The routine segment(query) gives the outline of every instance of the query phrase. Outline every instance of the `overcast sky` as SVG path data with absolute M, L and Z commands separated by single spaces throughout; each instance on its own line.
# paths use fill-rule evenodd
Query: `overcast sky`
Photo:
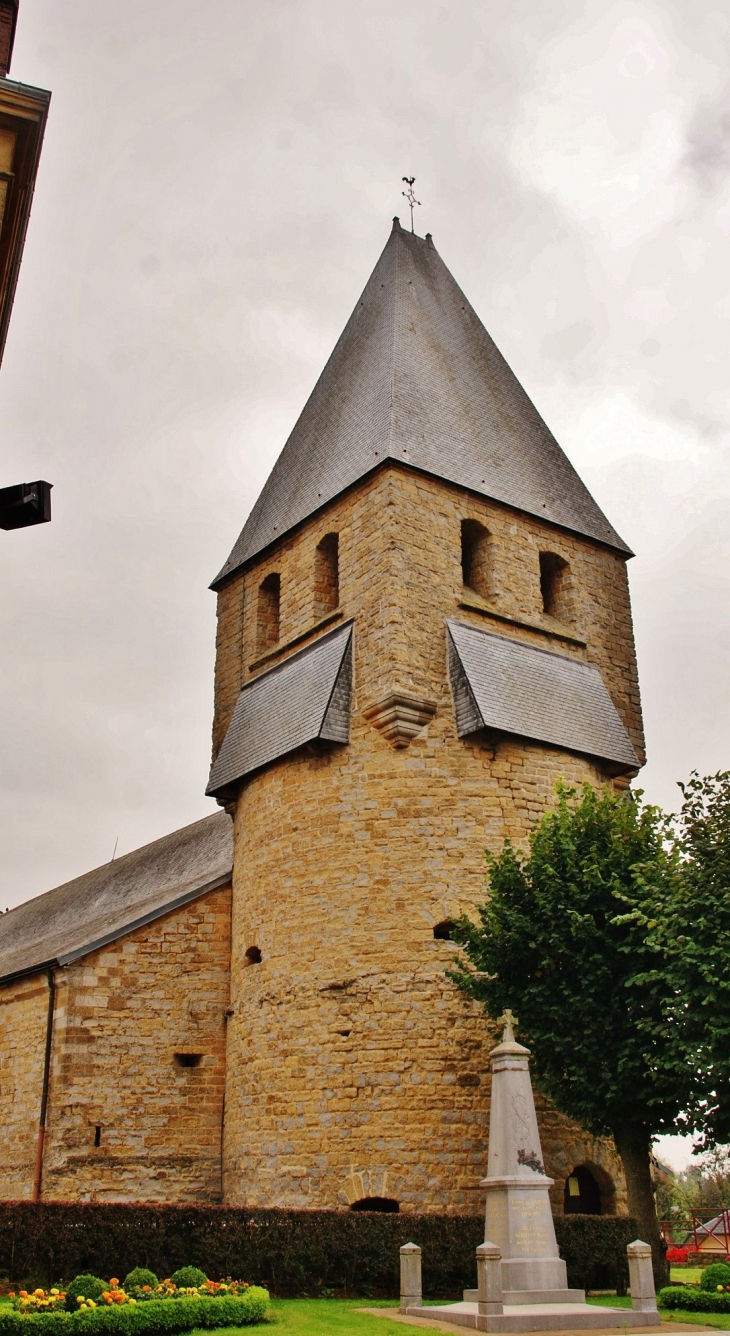
M 730 197 L 730 10 L 705 0 L 657 5 L 603 0 L 368 0 L 205 0 L 22 0 L 11 76 L 54 92 L 32 217 L 0 381 L 2 483 L 45 477 L 54 483 L 52 525 L 0 535 L 2 628 L 1 909 L 50 888 L 140 845 L 216 809 L 204 796 L 209 757 L 216 600 L 206 587 L 221 565 L 387 239 L 393 213 L 408 219 L 400 177 L 416 174 L 418 232 L 432 231 L 436 246 L 600 504 L 637 555 L 630 570 L 649 755 L 643 783 L 650 798 L 674 807 L 677 779 L 730 766 L 730 489 L 727 352 Z

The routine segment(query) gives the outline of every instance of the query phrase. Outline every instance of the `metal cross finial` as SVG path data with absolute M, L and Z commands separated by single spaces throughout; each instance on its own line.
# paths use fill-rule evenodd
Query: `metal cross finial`
M 497 1024 L 502 1024 L 504 1028 L 502 1039 L 502 1043 L 515 1041 L 514 1030 L 518 1026 L 518 1021 L 509 1008 L 507 1008 L 499 1019 Z
M 404 177 L 401 179 L 408 185 L 408 190 L 402 193 L 409 203 L 411 218 L 411 231 L 414 232 L 414 206 L 420 206 L 421 202 L 416 199 L 413 188 L 416 177 Z

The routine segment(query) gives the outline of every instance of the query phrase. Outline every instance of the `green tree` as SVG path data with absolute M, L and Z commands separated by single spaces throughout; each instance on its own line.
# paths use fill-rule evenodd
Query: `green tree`
M 489 895 L 476 923 L 466 916 L 457 922 L 452 936 L 464 946 L 466 960 L 456 962 L 450 976 L 495 1019 L 509 1006 L 520 1018 L 520 1036 L 532 1048 L 535 1083 L 561 1111 L 595 1135 L 612 1135 L 625 1168 L 630 1213 L 637 1219 L 642 1236 L 652 1245 L 657 1280 L 665 1282 L 666 1268 L 655 1208 L 650 1163 L 652 1136 L 676 1130 L 678 1115 L 692 1103 L 694 1071 L 677 1049 L 672 1021 L 668 1014 L 661 947 L 652 937 L 662 905 L 671 897 L 679 871 L 667 819 L 659 809 L 642 803 L 640 794 L 597 792 L 586 784 L 581 792 L 559 785 L 556 810 L 546 814 L 533 831 L 526 855 L 507 842 L 499 856 L 488 854 Z
M 700 777 L 694 772 L 687 784 L 682 784 L 683 802 L 678 818 L 675 846 L 680 859 L 680 870 L 651 934 L 651 940 L 663 962 L 662 971 L 668 981 L 665 996 L 665 1014 L 678 1038 L 678 1046 L 687 1052 L 700 1075 L 682 1118 L 685 1128 L 699 1133 L 698 1149 L 707 1150 L 730 1142 L 730 772 L 719 772 L 713 776 Z

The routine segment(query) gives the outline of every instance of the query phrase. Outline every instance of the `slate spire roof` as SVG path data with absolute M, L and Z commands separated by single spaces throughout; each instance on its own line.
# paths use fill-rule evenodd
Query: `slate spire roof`
M 263 489 L 228 560 L 212 587 L 359 479 L 388 460 L 408 465 L 631 554 L 571 465 L 435 249 L 430 235 L 424 239 L 402 229 L 394 218 L 393 230 L 367 285 Z

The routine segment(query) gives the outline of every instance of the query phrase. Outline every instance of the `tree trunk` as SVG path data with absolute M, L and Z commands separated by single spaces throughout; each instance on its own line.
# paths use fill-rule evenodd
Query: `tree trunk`
M 623 1164 L 627 1185 L 629 1214 L 637 1220 L 642 1240 L 651 1245 L 655 1283 L 657 1290 L 669 1282 L 669 1271 L 666 1259 L 666 1250 L 662 1240 L 657 1215 L 651 1173 L 651 1133 L 644 1124 L 626 1122 L 613 1129 L 615 1143 Z

